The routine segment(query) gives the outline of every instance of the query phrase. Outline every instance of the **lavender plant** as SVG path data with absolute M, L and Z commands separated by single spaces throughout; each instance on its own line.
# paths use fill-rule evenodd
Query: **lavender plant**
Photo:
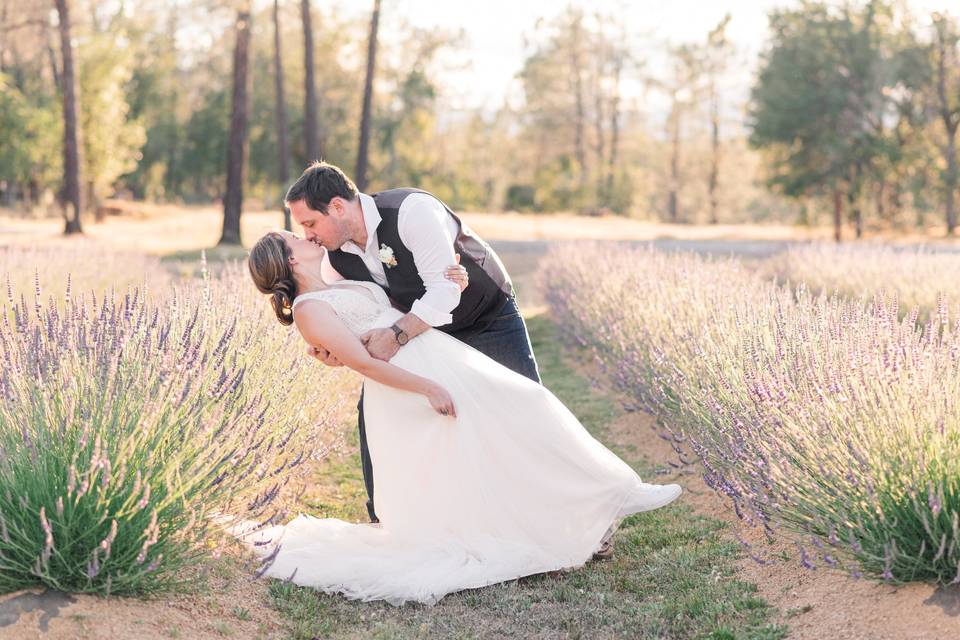
M 38 281 L 30 304 L 8 284 L 6 322 L 0 324 L 0 583 L 0 592 L 41 584 L 66 591 L 108 594 L 142 594 L 173 587 L 186 579 L 185 566 L 197 560 L 233 516 L 275 522 L 284 516 L 278 497 L 306 468 L 305 462 L 321 457 L 332 441 L 329 427 L 344 400 L 344 375 L 328 368 L 311 366 L 296 337 L 269 318 L 266 306 L 236 267 L 217 277 L 183 285 L 156 300 L 147 300 L 137 288 L 122 294 L 74 296 L 68 284 L 61 305 L 43 305 Z
M 680 458 L 692 452 L 701 462 L 707 483 L 730 500 L 739 517 L 769 533 L 789 532 L 804 566 L 835 568 L 895 581 L 930 579 L 945 583 L 960 581 L 960 322 L 951 325 L 945 298 L 925 326 L 916 326 L 917 312 L 898 320 L 896 301 L 876 298 L 866 302 L 779 287 L 733 262 L 714 262 L 692 256 L 668 255 L 650 250 L 576 249 L 549 254 L 541 276 L 546 298 L 569 332 L 591 347 L 619 387 L 664 420 Z
M 945 294 L 952 300 L 960 300 L 960 256 L 948 253 L 937 253 L 925 248 L 896 248 L 880 245 L 838 245 L 831 243 L 815 243 L 793 246 L 759 263 L 760 272 L 782 282 L 803 283 L 814 292 L 836 293 L 853 298 L 886 295 L 896 297 L 900 304 L 899 317 L 907 316 L 914 307 L 919 309 L 918 320 L 925 322 L 937 314 L 938 296 Z

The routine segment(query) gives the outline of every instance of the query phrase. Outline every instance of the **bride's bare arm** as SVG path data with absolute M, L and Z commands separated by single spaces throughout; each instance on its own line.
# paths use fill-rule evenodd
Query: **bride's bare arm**
M 326 349 L 342 363 L 365 377 L 388 386 L 426 396 L 435 410 L 442 414 L 455 416 L 455 408 L 449 394 L 437 383 L 409 372 L 388 362 L 373 358 L 361 342 L 340 319 L 329 304 L 320 300 L 306 300 L 300 304 L 294 317 L 295 323 L 301 335 L 308 344 Z

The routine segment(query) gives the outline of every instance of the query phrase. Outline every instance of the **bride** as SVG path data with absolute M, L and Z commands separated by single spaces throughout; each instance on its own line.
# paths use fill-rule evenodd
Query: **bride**
M 584 565 L 626 515 L 662 507 L 680 496 L 680 486 L 645 484 L 628 465 L 592 437 L 565 406 L 546 388 L 514 372 L 446 333 L 431 329 L 411 340 L 388 363 L 371 357 L 358 337 L 372 328 L 388 327 L 404 314 L 392 308 L 384 290 L 374 283 L 348 280 L 327 284 L 320 275 L 325 249 L 290 232 L 271 232 L 262 237 L 250 252 L 249 267 L 259 291 L 269 294 L 280 323 L 295 325 L 308 345 L 321 346 L 365 378 L 364 407 L 368 442 L 374 470 L 379 524 L 356 524 L 302 515 L 286 525 L 253 533 L 257 551 L 269 557 L 268 575 L 353 599 L 433 604 L 449 593 L 530 575 Z

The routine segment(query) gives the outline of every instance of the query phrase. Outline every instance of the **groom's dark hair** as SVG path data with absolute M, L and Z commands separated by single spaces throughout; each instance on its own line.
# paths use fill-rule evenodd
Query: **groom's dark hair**
M 332 198 L 339 197 L 352 202 L 358 195 L 358 191 L 352 180 L 338 167 L 321 161 L 310 165 L 289 189 L 284 199 L 287 204 L 303 200 L 312 209 L 327 215 L 327 207 Z

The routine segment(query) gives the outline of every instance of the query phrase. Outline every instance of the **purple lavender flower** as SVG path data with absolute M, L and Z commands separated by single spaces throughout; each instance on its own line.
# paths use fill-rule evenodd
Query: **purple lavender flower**
M 928 504 L 934 517 L 936 517 L 940 512 L 942 508 L 942 503 L 938 496 L 931 487 L 928 493 Z
M 86 573 L 88 578 L 92 579 L 97 577 L 101 569 L 99 558 L 100 548 L 98 547 L 93 550 L 91 561 L 88 562 Z

